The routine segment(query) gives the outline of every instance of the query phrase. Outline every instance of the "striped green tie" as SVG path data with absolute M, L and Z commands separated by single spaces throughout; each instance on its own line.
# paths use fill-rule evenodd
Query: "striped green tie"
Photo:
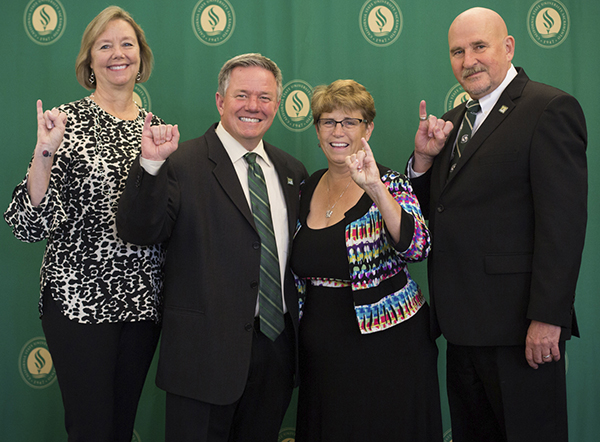
M 478 100 L 469 100 L 466 105 L 466 111 L 461 125 L 456 143 L 454 154 L 451 160 L 449 174 L 453 172 L 462 155 L 467 144 L 470 140 L 477 113 L 481 110 L 481 107 Z
M 284 328 L 279 261 L 276 242 L 272 223 L 270 207 L 266 185 L 263 172 L 260 166 L 256 161 L 257 153 L 247 153 L 244 157 L 248 164 L 248 181 L 251 205 L 256 227 L 261 240 L 261 251 L 259 293 L 259 304 L 261 331 L 274 342 Z

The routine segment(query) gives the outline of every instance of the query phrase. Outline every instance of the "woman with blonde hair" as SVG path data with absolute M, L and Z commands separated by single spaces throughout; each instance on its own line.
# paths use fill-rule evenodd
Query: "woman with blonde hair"
M 327 159 L 328 167 L 313 174 L 302 187 L 298 230 L 294 238 L 291 266 L 296 276 L 300 294 L 302 315 L 299 330 L 299 350 L 300 382 L 296 442 L 406 441 L 437 442 L 442 438 L 437 369 L 437 348 L 429 333 L 428 306 L 419 288 L 408 272 L 407 263 L 424 260 L 430 250 L 430 237 L 417 200 L 406 176 L 376 163 L 368 142 L 374 130 L 375 107 L 372 96 L 363 86 L 352 80 L 338 80 L 329 85 L 314 88 L 311 104 L 319 144 Z
M 41 272 L 41 293 L 39 305 L 42 324 L 61 390 L 65 412 L 65 424 L 69 441 L 131 441 L 138 402 L 160 333 L 163 251 L 161 246 L 134 246 L 118 239 L 115 224 L 117 204 L 131 166 L 139 152 L 142 141 L 153 142 L 155 131 L 150 125 L 162 122 L 135 104 L 133 94 L 135 83 L 148 80 L 152 69 L 153 58 L 143 31 L 127 12 L 112 5 L 94 18 L 85 30 L 76 64 L 77 79 L 86 89 L 95 89 L 90 96 L 43 112 L 41 99 L 37 103 L 37 143 L 25 178 L 14 190 L 12 200 L 4 216 L 17 238 L 25 242 L 47 241 Z M 177 127 L 163 126 L 167 141 L 176 143 L 179 136 Z

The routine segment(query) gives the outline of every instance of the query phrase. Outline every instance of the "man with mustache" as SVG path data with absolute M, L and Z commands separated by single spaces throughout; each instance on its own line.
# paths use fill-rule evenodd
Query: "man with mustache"
M 451 25 L 448 36 L 451 65 L 456 78 L 475 102 L 460 105 L 439 119 L 426 113 L 425 101 L 420 104 L 420 123 L 408 171 L 432 233 L 432 250 L 429 256 L 429 281 L 434 333 L 443 333 L 447 341 L 447 384 L 454 442 L 568 440 L 565 371 L 565 340 L 578 333 L 573 305 L 586 228 L 587 204 L 586 127 L 583 112 L 576 99 L 561 90 L 529 80 L 523 69 L 512 66 L 515 43 L 500 15 L 486 8 L 473 8 L 459 15 Z

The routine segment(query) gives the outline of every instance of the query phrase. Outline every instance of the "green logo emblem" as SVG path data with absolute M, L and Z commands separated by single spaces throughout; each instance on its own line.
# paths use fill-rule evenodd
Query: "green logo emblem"
M 569 14 L 565 6 L 557 0 L 539 0 L 532 5 L 529 11 L 527 21 L 527 28 L 530 36 L 537 45 L 546 48 L 551 48 L 559 45 L 567 38 L 570 28 L 570 21 Z
M 24 18 L 24 27 L 27 34 L 31 40 L 40 45 L 49 45 L 57 41 L 63 35 L 66 25 L 66 13 L 62 4 L 57 0 L 31 0 L 25 9 Z
M 151 110 L 151 101 L 150 97 L 146 88 L 140 84 L 136 84 L 134 88 L 133 98 L 136 104 L 140 107 L 150 112 Z
M 402 31 L 403 21 L 401 10 L 393 0 L 368 0 L 361 9 L 359 16 L 359 24 L 361 32 L 366 40 L 373 45 L 382 47 L 390 45 L 396 41 Z
M 197 38 L 205 44 L 211 46 L 215 46 L 225 43 L 231 36 L 235 27 L 235 13 L 230 3 L 226 0 L 200 0 L 194 8 L 192 16 L 192 27 Z
M 20 353 L 19 358 L 19 370 L 22 378 L 30 387 L 38 389 L 45 388 L 52 384 L 56 379 L 56 374 L 53 365 L 52 359 L 47 346 L 46 341 L 43 337 L 38 337 L 32 339 L 25 344 Z
M 469 100 L 470 98 L 469 93 L 465 92 L 461 85 L 458 83 L 452 87 L 448 93 L 445 98 L 444 107 L 444 111 L 447 112 L 452 109 L 461 104 Z
M 295 442 L 295 429 L 291 428 L 282 428 L 280 431 L 278 438 L 278 442 Z
M 312 94 L 312 87 L 304 81 L 300 80 L 293 80 L 284 86 L 281 100 L 279 108 L 278 116 L 282 124 L 292 131 L 296 132 L 300 132 L 305 130 L 312 125 L 313 121 L 312 112 L 310 106 L 310 101 Z

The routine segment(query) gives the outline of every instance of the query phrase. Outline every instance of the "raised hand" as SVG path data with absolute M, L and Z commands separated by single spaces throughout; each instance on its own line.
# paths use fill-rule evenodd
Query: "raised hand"
M 141 154 L 143 158 L 155 161 L 161 161 L 165 160 L 177 149 L 180 136 L 177 125 L 163 125 L 151 126 L 150 124 L 153 116 L 152 113 L 148 113 L 145 120 L 142 132 L 141 149 Z
M 44 157 L 49 158 L 53 156 L 59 147 L 63 139 L 67 120 L 66 114 L 61 112 L 55 108 L 51 110 L 43 111 L 43 105 L 41 100 L 37 100 L 36 106 L 37 110 L 38 131 L 37 132 L 37 142 L 34 156 L 42 155 Z
M 381 181 L 379 171 L 371 149 L 365 138 L 361 138 L 363 149 L 354 154 L 346 157 L 345 161 L 350 171 L 352 179 L 364 190 L 368 192 L 371 187 L 380 185 Z
M 360 138 L 364 149 L 354 154 L 346 157 L 345 161 L 350 171 L 352 179 L 366 192 L 376 205 L 382 216 L 389 232 L 395 242 L 399 241 L 401 225 L 402 208 L 392 196 L 382 181 L 380 175 L 379 169 L 374 158 L 373 153 L 368 143 L 365 138 Z
M 419 109 L 420 123 L 415 138 L 415 152 L 413 164 L 413 169 L 416 172 L 424 172 L 430 167 L 434 159 L 442 149 L 450 132 L 454 128 L 451 122 L 439 119 L 432 115 L 427 116 L 426 106 L 426 102 L 422 99 Z
M 43 105 L 41 100 L 37 100 L 37 120 L 38 124 L 37 137 L 37 142 L 35 147 L 33 159 L 28 174 L 27 183 L 27 187 L 31 202 L 33 206 L 38 206 L 46 194 L 49 185 L 51 172 L 54 163 L 53 157 L 61 144 L 64 136 L 67 120 L 66 114 L 59 111 L 55 108 L 51 110 L 43 111 Z

